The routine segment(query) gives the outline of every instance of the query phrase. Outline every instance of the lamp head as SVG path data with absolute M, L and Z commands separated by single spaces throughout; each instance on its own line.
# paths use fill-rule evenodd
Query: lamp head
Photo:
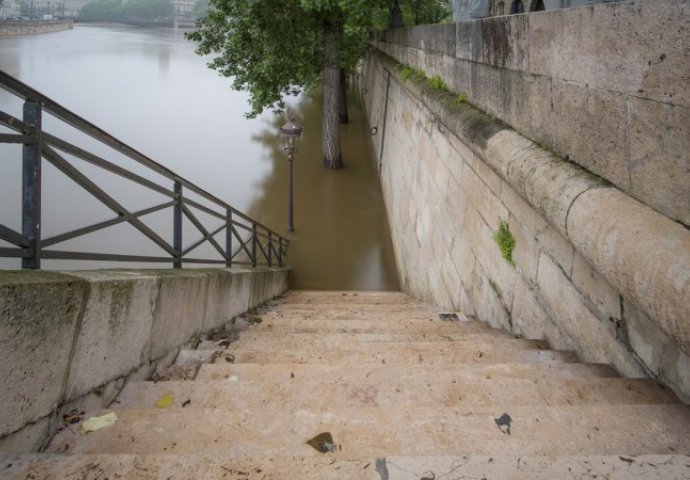
M 303 128 L 295 122 L 295 116 L 290 116 L 288 122 L 281 127 L 281 137 L 283 149 L 290 155 L 292 155 L 298 152 L 299 148 L 300 139 Z

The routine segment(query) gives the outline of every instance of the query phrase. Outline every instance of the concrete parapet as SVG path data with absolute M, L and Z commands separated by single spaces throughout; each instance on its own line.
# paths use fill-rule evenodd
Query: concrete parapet
M 452 25 L 410 27 L 377 33 L 372 43 L 380 50 L 399 62 L 425 71 L 427 76 L 440 75 L 454 93 L 466 95 L 471 103 L 509 124 L 518 132 L 612 183 L 619 189 L 673 220 L 690 225 L 690 97 L 687 86 L 690 70 L 689 50 L 690 3 L 685 0 L 630 0 L 520 15 L 508 15 L 454 23 L 455 39 L 451 36 Z
M 65 374 L 69 366 L 71 354 L 76 333 L 80 327 L 88 294 L 88 284 L 74 277 L 57 273 L 41 272 L 0 272 L 0 364 L 2 368 L 2 387 L 0 391 L 0 402 L 4 407 L 0 416 L 0 433 L 5 434 L 19 430 L 25 425 L 36 422 L 57 408 L 64 393 Z
M 682 367 L 690 362 L 690 231 L 611 185 L 605 180 L 547 150 L 512 130 L 509 126 L 444 91 L 431 89 L 423 80 L 401 79 L 402 65 L 381 54 L 372 54 L 363 67 L 363 84 L 368 118 L 372 125 L 386 124 L 384 143 L 373 141 L 382 162 L 381 176 L 403 288 L 415 297 L 478 315 L 480 319 L 530 337 L 547 338 L 555 347 L 575 349 L 585 361 L 610 363 L 626 376 L 655 375 L 685 399 L 690 399 L 690 379 Z M 502 258 L 492 235 L 504 219 L 516 241 L 512 266 Z M 389 90 L 386 122 L 381 118 L 386 109 L 379 102 Z
M 690 321 L 688 315 L 690 311 L 690 231 L 671 221 L 614 188 L 588 190 L 573 202 L 568 219 L 568 236 L 574 247 L 586 257 L 589 263 L 609 281 L 626 298 L 639 307 L 686 353 L 690 353 Z
M 36 21 L 0 20 L 0 36 L 22 35 L 33 34 L 38 34 L 63 31 L 68 30 L 73 28 L 73 19 L 62 19 L 60 20 Z
M 266 268 L 253 270 L 218 269 L 194 270 L 129 271 L 125 270 L 58 273 L 37 271 L 0 271 L 0 363 L 4 371 L 0 383 L 0 403 L 6 407 L 0 414 L 0 451 L 21 451 L 38 449 L 58 423 L 58 415 L 62 409 L 82 406 L 86 402 L 92 408 L 103 408 L 111 401 L 128 378 L 145 378 L 158 366 L 173 361 L 180 347 L 205 331 L 220 327 L 236 316 L 286 291 L 288 270 Z

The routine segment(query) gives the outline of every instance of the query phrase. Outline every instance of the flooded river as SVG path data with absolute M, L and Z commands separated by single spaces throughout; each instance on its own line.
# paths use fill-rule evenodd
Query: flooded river
M 230 82 L 205 67 L 206 60 L 194 54 L 194 44 L 184 39 L 182 31 L 120 26 L 75 25 L 74 30 L 43 35 L 0 38 L 0 67 L 133 147 L 278 232 L 287 232 L 287 158 L 280 147 L 279 130 L 286 117 L 267 113 L 255 119 L 246 120 L 247 94 L 230 90 Z M 320 99 L 317 91 L 291 100 L 289 109 L 304 126 L 303 142 L 295 160 L 295 228 L 288 258 L 292 267 L 291 288 L 396 290 L 398 285 L 390 237 L 365 118 L 354 90 L 350 96 L 350 124 L 343 127 L 344 170 L 330 172 L 322 167 L 320 153 Z M 44 164 L 43 237 L 49 236 L 114 216 L 86 193 Z M 20 231 L 20 147 L 2 145 L 3 172 L 0 176 L 0 222 Z M 132 234 L 131 227 L 120 225 L 71 242 L 70 249 L 115 253 L 154 254 L 148 241 Z M 43 268 L 54 269 L 152 267 L 144 265 L 44 260 Z M 132 208 L 146 208 L 145 199 L 114 180 L 109 188 L 127 196 Z M 21 103 L 0 89 L 0 109 L 20 117 Z M 161 235 L 171 240 L 169 214 L 161 223 Z M 19 268 L 17 259 L 0 259 L 0 268 Z M 46 118 L 45 131 L 70 136 L 70 131 L 60 131 Z M 185 246 L 199 237 L 186 239 Z

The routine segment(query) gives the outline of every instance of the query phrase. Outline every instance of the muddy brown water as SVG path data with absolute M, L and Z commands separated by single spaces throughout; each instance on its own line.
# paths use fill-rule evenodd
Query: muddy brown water
M 247 94 L 230 90 L 230 82 L 205 67 L 206 60 L 194 54 L 194 45 L 184 39 L 182 31 L 120 26 L 75 25 L 74 30 L 40 35 L 3 38 L 0 42 L 0 67 L 157 161 L 282 234 L 287 235 L 287 159 L 279 144 L 279 128 L 286 120 L 269 112 L 255 119 L 246 120 Z M 398 290 L 398 281 L 386 214 L 373 157 L 372 142 L 358 96 L 350 90 L 350 124 L 342 127 L 345 168 L 334 172 L 322 167 L 320 153 L 320 96 L 317 91 L 290 100 L 289 109 L 304 126 L 303 142 L 294 162 L 295 231 L 290 237 L 289 263 L 293 268 L 290 279 L 291 288 L 332 289 Z M 44 166 L 43 233 L 45 237 L 113 217 L 112 213 L 50 166 Z M 159 250 L 125 224 L 61 244 L 60 249 L 113 253 L 160 254 Z M 0 223 L 20 230 L 21 168 L 20 147 L 0 145 L 0 156 L 5 160 L 0 178 Z M 156 201 L 150 194 L 84 165 L 82 171 L 129 208 L 140 209 Z M 45 269 L 145 268 L 170 266 L 129 263 L 43 261 Z M 151 215 L 148 223 L 165 238 L 171 240 L 171 213 L 167 211 Z M 0 109 L 20 117 L 21 103 L 0 89 Z M 69 137 L 75 133 L 48 118 L 43 122 L 48 132 Z M 0 259 L 0 269 L 19 268 L 17 259 Z M 198 239 L 197 233 L 185 225 L 185 246 Z M 207 244 L 197 251 L 197 255 L 213 253 Z

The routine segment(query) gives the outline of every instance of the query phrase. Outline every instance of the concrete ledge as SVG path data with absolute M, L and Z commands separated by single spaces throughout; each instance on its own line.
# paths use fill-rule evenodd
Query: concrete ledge
M 573 202 L 568 219 L 568 238 L 576 249 L 627 298 L 649 315 L 666 335 L 675 341 L 686 354 L 690 352 L 690 232 L 686 229 L 615 189 L 608 188 L 591 190 L 584 193 Z
M 63 395 L 65 375 L 69 365 L 75 336 L 81 322 L 88 293 L 88 285 L 79 279 L 58 273 L 40 272 L 0 272 L 0 363 L 3 373 L 1 378 L 0 403 L 4 407 L 0 416 L 0 436 L 20 429 L 28 423 L 34 422 L 53 411 L 58 406 Z
M 41 21 L 18 21 L 8 20 L 0 21 L 0 36 L 22 35 L 33 34 L 38 34 L 62 31 L 68 30 L 73 28 L 73 19 L 65 19 L 63 20 Z
M 37 271 L 0 272 L 0 363 L 4 371 L 0 384 L 0 403 L 6 407 L 0 412 L 0 451 L 22 451 L 38 449 L 56 424 L 61 409 L 88 403 L 91 408 L 104 408 L 129 378 L 145 378 L 158 366 L 172 363 L 180 347 L 205 331 L 219 327 L 238 315 L 284 292 L 287 288 L 287 269 L 264 268 L 252 270 L 217 269 L 197 270 L 128 271 L 124 270 L 58 273 Z
M 422 69 L 428 77 L 439 75 L 453 92 L 466 95 L 473 104 L 506 122 L 519 132 L 604 178 L 621 190 L 673 220 L 690 225 L 690 166 L 687 153 L 690 149 L 690 97 L 686 84 L 690 74 L 687 35 L 690 24 L 690 3 L 686 0 L 631 0 L 519 15 L 507 15 L 446 25 L 418 26 L 377 32 L 371 42 L 380 51 L 413 68 Z

